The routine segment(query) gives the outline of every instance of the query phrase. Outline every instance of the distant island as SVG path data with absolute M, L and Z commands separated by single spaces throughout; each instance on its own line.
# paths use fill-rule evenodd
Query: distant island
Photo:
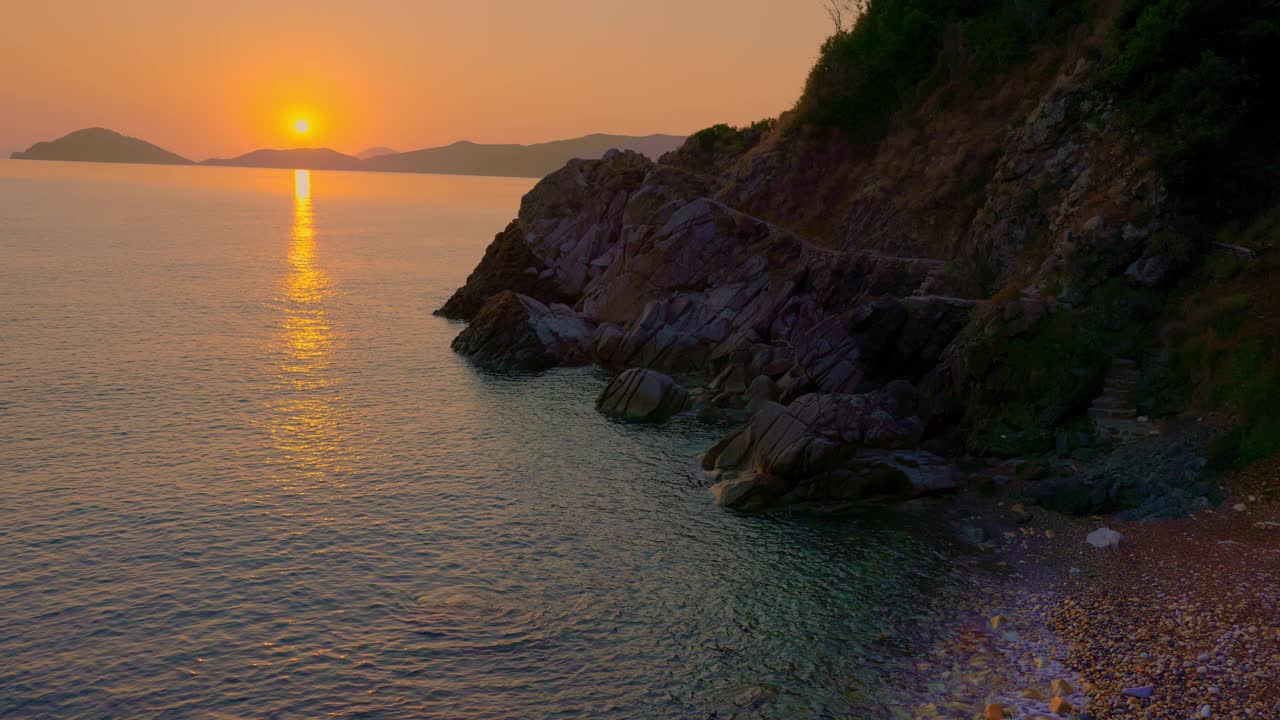
M 681 146 L 685 137 L 659 134 L 644 136 L 594 134 L 572 139 L 527 145 L 507 144 L 484 144 L 462 141 L 445 146 L 400 153 L 385 147 L 374 147 L 352 156 L 328 148 L 260 149 L 232 158 L 213 158 L 197 163 L 145 141 L 102 128 L 91 128 L 73 132 L 56 140 L 37 143 L 26 151 L 12 153 L 12 159 L 155 164 L 227 166 L 244 167 L 501 176 L 541 178 L 558 169 L 572 158 L 597 159 L 610 149 L 633 150 L 654 159 Z
M 139 139 L 123 135 L 105 128 L 88 128 L 73 132 L 53 141 L 36 143 L 24 152 L 11 153 L 11 159 L 78 161 L 91 162 L 187 165 L 193 164 L 191 160 Z

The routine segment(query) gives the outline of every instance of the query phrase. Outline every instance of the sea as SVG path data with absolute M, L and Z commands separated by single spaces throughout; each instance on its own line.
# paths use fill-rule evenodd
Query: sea
M 938 536 L 936 516 L 926 502 L 836 517 L 796 513 L 741 514 L 714 506 L 697 458 L 729 429 L 683 415 L 661 425 L 624 423 L 598 415 L 592 404 L 609 376 L 596 368 L 559 369 L 532 375 L 482 372 L 448 347 L 463 325 L 432 315 L 475 266 L 493 236 L 515 216 L 529 179 L 0 160 L 0 718 L 484 718 L 884 718 L 961 582 L 955 545 Z

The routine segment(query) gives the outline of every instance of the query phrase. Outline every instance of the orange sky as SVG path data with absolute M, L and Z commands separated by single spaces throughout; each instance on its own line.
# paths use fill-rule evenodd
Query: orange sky
M 536 142 L 598 132 L 632 134 L 687 133 L 720 121 L 738 124 L 777 114 L 793 105 L 820 44 L 831 26 L 818 0 L 218 0 L 65 0 L 7 3 L 0 26 L 0 149 L 7 152 L 84 127 L 103 126 L 142 138 L 197 160 L 239 154 L 258 147 L 327 146 L 349 153 L 380 144 L 406 151 L 466 139 L 482 142 Z M 311 121 L 312 133 L 302 142 L 288 128 L 300 113 Z

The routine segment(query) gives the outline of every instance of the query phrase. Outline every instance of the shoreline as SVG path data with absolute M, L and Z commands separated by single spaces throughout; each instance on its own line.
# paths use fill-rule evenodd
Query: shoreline
M 1280 475 L 1280 458 L 1223 476 L 1228 501 L 1183 518 L 1122 523 L 1109 516 L 1069 517 L 1038 508 L 1021 508 L 1009 497 L 960 504 L 996 528 L 986 546 L 997 565 L 1010 570 L 979 610 L 949 632 L 917 670 L 925 680 L 911 707 L 893 711 L 895 718 L 1007 718 L 1011 720 L 1074 717 L 1096 720 L 1155 720 L 1208 717 L 1272 719 L 1280 716 L 1280 630 L 1274 619 L 1280 611 L 1280 500 L 1265 488 Z M 1094 548 L 1084 538 L 1098 527 L 1111 527 L 1125 535 L 1118 547 Z M 1065 680 L 1071 691 L 1062 693 L 1070 708 L 1054 713 L 1052 681 Z

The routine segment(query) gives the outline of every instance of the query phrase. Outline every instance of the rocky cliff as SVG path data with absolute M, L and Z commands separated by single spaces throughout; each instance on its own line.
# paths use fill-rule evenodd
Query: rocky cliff
M 951 86 L 898 117 L 883 136 L 871 143 L 795 114 L 742 132 L 713 127 L 656 162 L 632 152 L 612 152 L 599 160 L 573 161 L 538 184 L 523 200 L 518 218 L 492 242 L 478 268 L 438 313 L 472 322 L 454 347 L 480 361 L 537 369 L 557 362 L 648 369 L 685 379 L 706 416 L 739 417 L 745 423 L 704 458 L 721 502 L 746 509 L 790 501 L 836 503 L 905 496 L 954 487 L 948 459 L 963 455 L 1031 455 L 1092 443 L 1100 434 L 1085 417 L 1114 359 L 1144 357 L 1171 291 L 1193 263 L 1195 244 L 1180 223 L 1152 153 L 1104 83 L 1102 64 L 1087 40 L 1039 53 L 995 85 L 946 102 Z

